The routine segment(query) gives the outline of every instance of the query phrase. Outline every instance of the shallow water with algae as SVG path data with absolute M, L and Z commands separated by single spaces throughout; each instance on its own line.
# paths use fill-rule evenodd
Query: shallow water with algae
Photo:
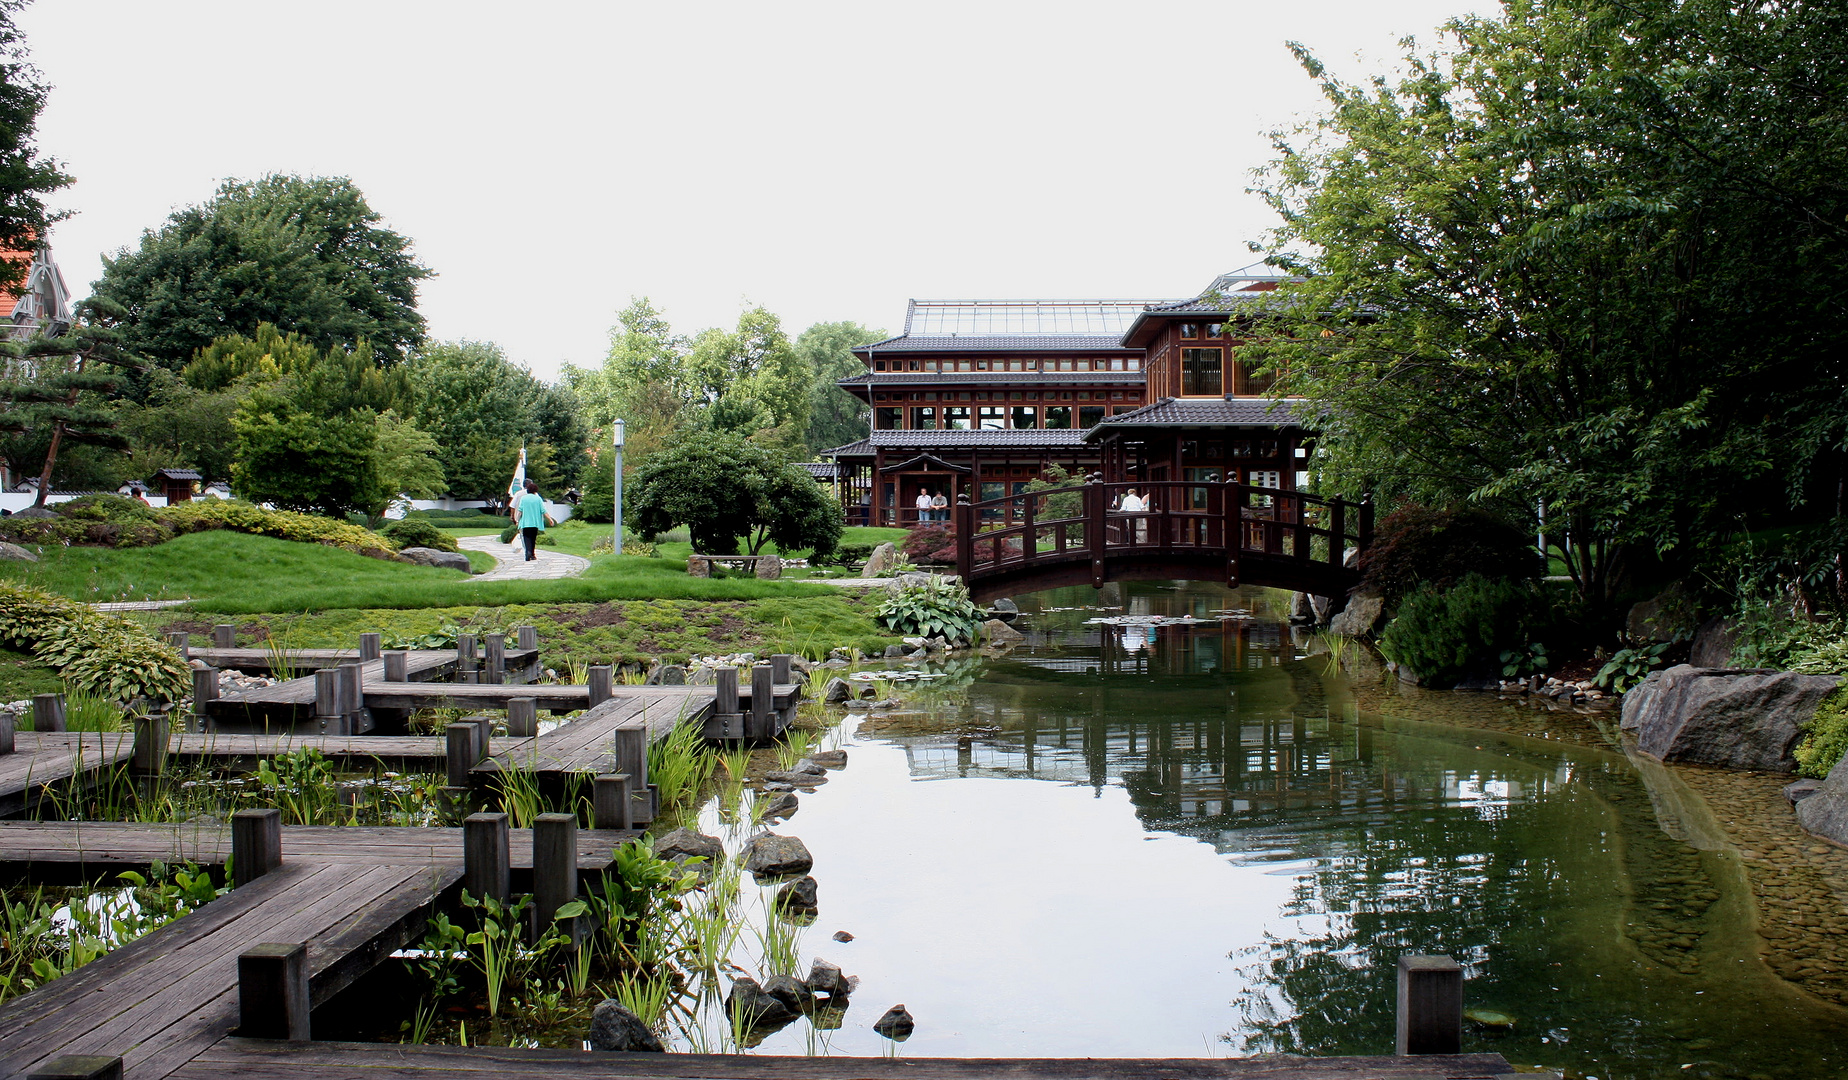
M 1121 587 L 1120 607 L 1100 611 L 1090 589 L 1021 597 L 1027 642 L 1005 657 L 936 668 L 951 677 L 890 685 L 898 707 L 848 714 L 840 741 L 851 757 L 779 832 L 800 836 L 815 854 L 820 916 L 792 947 L 802 967 L 821 955 L 862 980 L 837 1031 L 798 1021 L 763 1040 L 762 1052 L 880 1054 L 892 1047 L 870 1027 L 891 1004 L 904 1002 L 918 1025 L 901 1056 L 1234 1056 L 1274 1050 L 1323 1055 L 1391 1052 L 1395 962 L 1402 953 L 1448 953 L 1466 967 L 1466 1050 L 1499 1051 L 1517 1065 L 1549 1066 L 1583 1078 L 1847 1076 L 1848 854 L 1804 837 L 1776 792 L 1783 778 L 1677 769 L 1633 759 L 1611 740 L 1615 718 L 1542 711 L 1494 696 L 1412 692 L 1338 666 L 1280 620 L 1277 594 L 1156 583 Z

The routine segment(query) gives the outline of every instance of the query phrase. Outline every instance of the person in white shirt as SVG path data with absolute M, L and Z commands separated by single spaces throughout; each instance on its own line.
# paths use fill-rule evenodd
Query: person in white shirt
M 932 498 L 929 489 L 923 489 L 917 497 L 914 504 L 918 512 L 917 520 L 921 523 L 935 520 L 932 511 Z
M 1139 494 L 1136 488 L 1129 488 L 1121 499 L 1119 510 L 1124 513 L 1145 514 L 1149 509 L 1149 499 Z M 1148 530 L 1146 519 L 1136 518 L 1133 527 L 1134 544 L 1143 544 L 1147 542 Z

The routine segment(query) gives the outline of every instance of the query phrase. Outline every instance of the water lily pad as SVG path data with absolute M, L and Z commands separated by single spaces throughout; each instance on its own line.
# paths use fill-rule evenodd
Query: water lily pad
M 1514 1017 L 1507 1014 L 1487 1009 L 1472 1008 L 1464 1011 L 1464 1017 L 1473 1023 L 1483 1028 L 1504 1030 L 1513 1028 L 1516 1022 Z

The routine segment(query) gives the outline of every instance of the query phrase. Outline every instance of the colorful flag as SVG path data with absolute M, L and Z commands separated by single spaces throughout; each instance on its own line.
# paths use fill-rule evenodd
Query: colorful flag
M 517 465 L 509 489 L 510 505 L 517 500 L 523 492 L 527 461 L 526 448 L 522 445 Z

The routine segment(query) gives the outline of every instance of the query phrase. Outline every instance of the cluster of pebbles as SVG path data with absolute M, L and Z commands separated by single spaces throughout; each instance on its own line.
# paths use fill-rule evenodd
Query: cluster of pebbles
M 1502 680 L 1497 687 L 1502 695 L 1525 697 L 1551 708 L 1579 708 L 1585 711 L 1599 711 L 1613 709 L 1620 699 L 1606 693 L 1589 680 L 1570 681 L 1548 676 L 1536 675 L 1524 680 Z

